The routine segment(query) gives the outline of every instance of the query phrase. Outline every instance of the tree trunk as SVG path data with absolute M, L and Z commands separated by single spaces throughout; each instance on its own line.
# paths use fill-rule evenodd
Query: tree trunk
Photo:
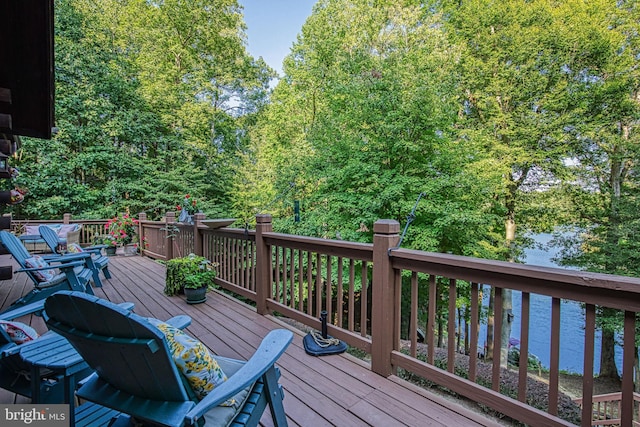
M 502 368 L 507 368 L 508 360 L 509 341 L 511 332 L 512 310 L 512 289 L 503 289 L 502 295 L 503 297 L 502 327 L 501 336 L 501 357 L 500 364 Z
M 611 378 L 619 381 L 620 378 L 615 361 L 615 336 L 612 330 L 605 329 L 602 332 L 600 368 L 599 377 Z
M 489 301 L 487 323 L 487 333 L 485 351 L 484 357 L 488 360 L 492 360 L 493 351 L 494 343 L 494 288 L 491 286 Z
M 508 348 L 511 331 L 511 324 L 513 316 L 512 289 L 503 289 L 502 294 L 503 302 L 502 321 L 500 359 L 500 363 L 501 367 L 506 368 L 508 364 Z M 514 219 L 515 215 L 515 202 L 508 202 L 507 205 L 509 208 L 505 225 L 505 244 L 510 248 L 515 240 L 516 230 L 516 224 Z M 509 263 L 514 261 L 513 257 L 509 254 Z

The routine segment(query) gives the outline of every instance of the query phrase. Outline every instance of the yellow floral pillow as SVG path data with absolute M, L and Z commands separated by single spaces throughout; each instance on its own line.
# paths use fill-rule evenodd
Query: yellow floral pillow
M 164 333 L 175 363 L 178 368 L 186 378 L 196 396 L 200 399 L 204 397 L 217 386 L 227 380 L 227 377 L 218 364 L 212 357 L 208 349 L 199 341 L 189 336 L 181 330 L 166 323 L 160 322 L 152 322 Z M 232 406 L 235 402 L 231 399 L 223 404 L 223 406 Z
M 84 250 L 79 244 L 75 243 L 69 243 L 67 247 L 67 251 L 70 253 L 80 253 L 84 252 Z

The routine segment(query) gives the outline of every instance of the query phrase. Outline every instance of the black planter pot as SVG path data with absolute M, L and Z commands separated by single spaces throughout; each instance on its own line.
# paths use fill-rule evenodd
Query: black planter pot
M 195 289 L 189 288 L 185 288 L 184 291 L 186 298 L 186 302 L 189 304 L 196 304 L 201 303 L 206 301 L 206 295 L 207 287 L 205 286 L 200 288 Z

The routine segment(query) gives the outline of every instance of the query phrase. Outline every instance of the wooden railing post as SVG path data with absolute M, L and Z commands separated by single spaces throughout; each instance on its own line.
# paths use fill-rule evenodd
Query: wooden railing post
M 203 256 L 203 244 L 202 240 L 203 236 L 199 230 L 199 226 L 202 225 L 202 220 L 206 219 L 206 215 L 203 213 L 195 213 L 193 216 L 193 220 L 194 224 L 193 225 L 194 247 L 194 253 L 199 256 Z
M 271 284 L 270 275 L 271 253 L 270 247 L 263 240 L 263 233 L 268 232 L 272 232 L 272 219 L 271 215 L 265 214 L 256 215 L 256 232 L 255 236 L 256 248 L 256 304 L 257 312 L 262 315 L 268 314 L 266 302 L 270 295 L 270 288 Z
M 165 234 L 166 246 L 165 244 L 166 252 L 166 261 L 173 259 L 174 232 L 173 230 L 175 226 L 176 218 L 175 212 L 167 212 L 165 218 Z
M 139 247 L 138 248 L 140 255 L 144 255 L 146 237 L 145 239 L 144 231 L 144 228 L 142 222 L 147 220 L 147 216 L 146 212 L 140 212 L 138 215 L 138 243 Z
M 400 223 L 394 220 L 379 220 L 374 223 L 373 250 L 372 300 L 371 337 L 372 344 L 371 349 L 371 369 L 382 376 L 387 377 L 393 373 L 393 368 L 391 364 L 391 353 L 395 346 L 396 315 L 399 309 L 396 305 L 396 292 L 394 280 L 394 273 L 389 256 L 389 250 L 399 244 Z
M 63 214 L 63 224 L 70 224 L 71 218 L 72 218 L 72 214 L 68 213 L 64 213 L 66 214 Z

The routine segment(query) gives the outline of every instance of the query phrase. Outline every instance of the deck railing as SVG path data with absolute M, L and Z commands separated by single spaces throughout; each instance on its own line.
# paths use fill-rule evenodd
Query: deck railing
M 605 394 L 593 397 L 592 412 L 592 426 L 621 426 L 621 412 L 622 392 Z M 634 392 L 634 413 L 633 426 L 636 427 L 640 426 L 640 394 Z M 582 399 L 576 399 L 576 403 L 582 407 Z
M 172 239 L 171 256 L 193 252 L 203 255 L 218 264 L 217 285 L 255 301 L 259 313 L 276 312 L 316 329 L 320 329 L 319 313 L 325 309 L 328 313 L 328 333 L 369 354 L 373 371 L 385 376 L 404 370 L 489 407 L 529 425 L 591 425 L 591 405 L 579 406 L 561 392 L 559 361 L 561 300 L 583 303 L 585 313 L 583 363 L 585 373 L 594 372 L 596 321 L 598 309 L 605 307 L 619 310 L 624 319 L 621 399 L 619 415 L 620 425 L 631 425 L 638 412 L 634 410 L 635 346 L 636 316 L 640 311 L 640 279 L 532 266 L 397 248 L 400 226 L 396 221 L 381 220 L 374 225 L 374 244 L 366 244 L 273 233 L 270 215 L 257 215 L 256 231 L 228 228 L 210 229 L 199 222 L 205 217 L 199 214 L 194 225 L 178 225 L 180 231 Z M 530 329 L 539 321 L 529 308 L 532 295 L 550 296 L 551 328 L 547 393 L 548 400 L 541 409 L 533 407 L 530 396 L 534 381 L 527 364 Z M 493 293 L 494 343 L 488 362 L 477 353 L 483 291 Z M 521 317 L 519 367 L 507 368 L 500 360 L 506 345 L 499 332 L 511 314 Z M 522 308 L 520 313 L 507 313 L 505 294 L 516 290 L 522 294 Z M 593 375 L 584 374 L 581 400 L 594 403 Z M 153 224 L 142 221 L 142 233 L 146 234 Z M 165 225 L 174 225 L 175 216 L 169 213 Z M 463 345 L 459 342 L 462 335 L 467 337 Z M 517 378 L 514 385 L 508 376 Z
M 11 225 L 11 231 L 18 235 L 23 234 L 24 226 L 29 225 L 58 224 L 82 224 L 80 232 L 79 241 L 83 244 L 92 244 L 94 236 L 106 234 L 105 228 L 104 227 L 108 220 L 104 219 L 88 220 L 73 220 L 71 214 L 64 214 L 63 218 L 59 220 L 12 220 Z
M 202 224 L 205 215 L 196 214 L 194 226 L 176 223 L 175 214 L 170 212 L 163 221 L 147 221 L 144 215 L 140 215 L 140 234 L 146 243 L 142 254 L 164 260 L 194 252 L 218 264 L 216 284 L 255 302 L 259 314 L 275 312 L 320 330 L 319 312 L 328 311 L 328 333 L 367 353 L 371 360 L 371 369 L 383 376 L 399 373 L 420 377 L 529 425 L 603 425 L 602 420 L 595 423 L 593 409 L 601 397 L 594 396 L 594 371 L 596 319 L 602 307 L 618 310 L 624 326 L 618 336 L 622 343 L 620 403 L 615 425 L 631 426 L 639 420 L 633 380 L 637 374 L 636 319 L 640 310 L 640 279 L 518 264 L 397 248 L 400 226 L 397 221 L 381 220 L 374 225 L 373 244 L 366 244 L 273 233 L 270 215 L 257 215 L 256 230 L 226 228 L 212 229 Z M 574 301 L 582 305 L 584 314 L 582 359 L 583 383 L 579 404 L 563 393 L 559 360 L 561 340 L 560 325 L 562 301 Z M 550 328 L 548 382 L 543 385 L 547 401 L 532 402 L 540 397 L 538 374 L 528 370 L 529 339 L 531 330 L 541 325 Z M 513 314 L 520 319 L 520 358 L 515 367 L 504 363 L 505 340 L 500 332 Z M 493 347 L 481 358 L 478 353 L 481 321 L 487 315 L 482 296 L 492 293 L 493 325 L 485 327 L 493 334 Z M 530 309 L 532 296 L 548 296 L 551 315 L 550 325 L 543 325 Z M 511 291 L 522 296 L 521 310 L 512 313 L 509 304 Z

